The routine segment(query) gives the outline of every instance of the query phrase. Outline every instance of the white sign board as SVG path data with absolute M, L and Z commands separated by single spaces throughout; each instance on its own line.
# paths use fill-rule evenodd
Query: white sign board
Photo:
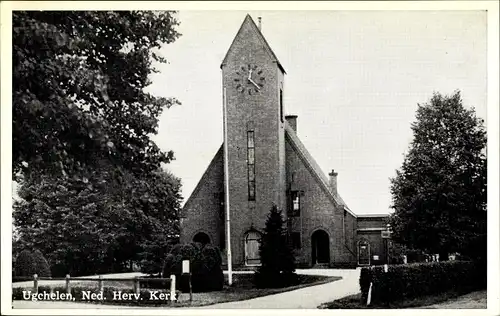
M 182 273 L 190 273 L 189 268 L 189 260 L 183 260 L 182 263 Z

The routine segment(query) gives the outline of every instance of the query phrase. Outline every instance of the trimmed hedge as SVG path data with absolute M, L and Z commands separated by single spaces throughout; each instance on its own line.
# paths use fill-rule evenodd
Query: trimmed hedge
M 171 251 L 166 257 L 163 272 L 163 277 L 168 277 L 173 274 L 176 275 L 178 289 L 184 292 L 189 292 L 189 276 L 182 274 L 182 260 L 189 260 L 190 264 L 192 289 L 193 292 L 201 292 L 218 291 L 223 289 L 224 281 L 224 277 L 222 269 L 222 258 L 218 249 L 209 245 L 203 245 L 199 243 L 191 243 L 189 244 L 179 244 L 173 247 Z
M 389 265 L 387 274 L 382 266 L 362 268 L 359 281 L 362 301 L 366 302 L 370 285 L 372 282 L 372 292 L 371 301 L 373 305 L 386 304 L 396 301 L 447 292 L 448 291 L 466 292 L 485 288 L 487 279 L 486 276 L 486 264 L 468 261 L 446 261 L 442 262 L 420 263 L 400 265 Z

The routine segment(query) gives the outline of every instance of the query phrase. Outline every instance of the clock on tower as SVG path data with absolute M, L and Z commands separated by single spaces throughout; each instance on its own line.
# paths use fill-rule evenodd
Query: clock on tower
M 239 67 L 239 70 L 235 72 L 235 76 L 233 80 L 235 89 L 241 93 L 246 93 L 251 96 L 254 93 L 259 93 L 264 87 L 266 81 L 265 80 L 264 71 L 255 64 L 247 64 L 249 65 Z

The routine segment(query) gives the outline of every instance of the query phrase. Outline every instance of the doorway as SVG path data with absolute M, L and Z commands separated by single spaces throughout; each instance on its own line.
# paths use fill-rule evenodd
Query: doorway
M 193 239 L 193 242 L 197 243 L 201 243 L 203 246 L 208 244 L 210 243 L 210 239 L 208 235 L 206 233 L 200 232 L 196 234 Z
M 325 230 L 318 230 L 313 233 L 311 238 L 312 246 L 312 265 L 321 264 L 328 264 L 330 261 L 329 237 Z
M 250 266 L 255 265 L 260 265 L 261 261 L 260 260 L 260 240 L 261 236 L 261 234 L 255 231 L 251 231 L 246 234 L 245 239 L 245 264 Z
M 358 265 L 370 265 L 370 245 L 368 241 L 366 240 L 360 240 L 358 243 Z

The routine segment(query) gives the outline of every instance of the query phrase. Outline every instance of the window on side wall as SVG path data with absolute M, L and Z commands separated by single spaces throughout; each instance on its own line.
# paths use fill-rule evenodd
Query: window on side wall
M 290 214 L 293 218 L 294 217 L 300 216 L 300 196 L 299 191 L 291 191 L 291 197 Z

